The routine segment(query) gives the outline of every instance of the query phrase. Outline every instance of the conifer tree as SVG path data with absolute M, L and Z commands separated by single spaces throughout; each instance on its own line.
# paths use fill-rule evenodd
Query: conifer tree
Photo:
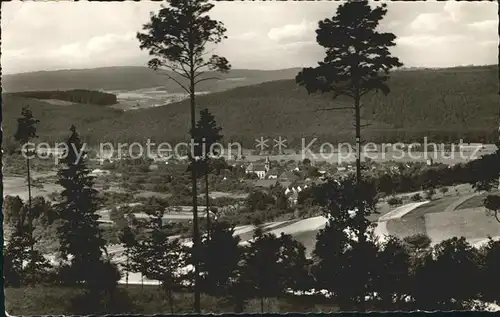
M 131 253 L 133 248 L 136 244 L 137 243 L 135 234 L 134 233 L 131 228 L 128 225 L 123 228 L 122 229 L 119 235 L 119 239 L 125 248 L 125 252 L 126 260 L 125 268 L 126 272 L 125 271 L 126 284 L 128 287 L 129 273 L 131 270 L 131 262 L 130 264 Z
M 196 126 L 195 130 L 191 132 L 194 137 L 194 155 L 198 157 L 203 157 L 203 159 L 200 163 L 200 175 L 204 175 L 205 181 L 205 191 L 207 227 L 207 234 L 209 240 L 210 238 L 210 227 L 211 229 L 210 216 L 209 187 L 208 176 L 210 172 L 210 156 L 219 154 L 216 149 L 213 148 L 213 145 L 220 141 L 223 137 L 219 132 L 223 129 L 217 126 L 214 116 L 207 109 L 203 109 L 200 113 L 200 118 Z
M 33 233 L 34 227 L 33 222 L 36 217 L 33 213 L 29 213 L 27 205 L 23 204 L 19 211 L 21 216 L 16 218 L 17 220 L 12 233 L 5 249 L 5 256 L 7 265 L 4 270 L 5 278 L 9 285 L 18 286 L 22 284 L 33 284 L 42 281 L 44 273 L 50 266 L 48 260 L 44 258 L 40 251 L 33 249 L 36 242 Z
M 212 55 L 207 58 L 208 53 L 208 46 L 220 43 L 225 37 L 226 29 L 222 23 L 211 19 L 208 14 L 215 5 L 207 0 L 169 0 L 167 7 L 162 7 L 157 14 L 152 14 L 150 22 L 143 26 L 144 33 L 137 34 L 141 49 L 146 49 L 153 58 L 148 62 L 148 66 L 155 70 L 163 70 L 162 74 L 166 75 L 171 80 L 175 82 L 189 95 L 191 120 L 191 130 L 194 131 L 196 126 L 196 95 L 197 85 L 204 81 L 211 80 L 218 78 L 208 74 L 207 70 L 211 71 L 226 72 L 230 69 L 230 64 L 226 58 L 216 55 Z M 195 260 L 194 265 L 195 269 L 194 280 L 195 286 L 194 307 L 196 314 L 201 312 L 200 302 L 199 275 L 199 267 L 197 257 L 197 249 L 201 241 L 198 224 L 197 191 L 197 179 L 196 168 L 191 168 L 191 177 L 193 213 L 193 246 L 195 253 Z M 190 155 L 191 164 L 196 164 L 198 160 Z
M 169 237 L 169 228 L 163 224 L 163 217 L 165 213 L 166 204 L 152 197 L 145 207 L 144 212 L 150 217 L 145 227 L 149 232 L 146 238 L 136 244 L 136 248 L 132 259 L 136 264 L 136 266 L 146 278 L 160 281 L 162 288 L 166 291 L 171 309 L 171 313 L 174 313 L 173 291 L 177 288 L 182 278 L 179 274 L 179 270 L 183 265 L 182 249 L 178 239 L 173 239 Z
M 396 36 L 391 33 L 380 33 L 377 28 L 387 12 L 387 7 L 385 3 L 378 6 L 372 7 L 367 0 L 360 1 L 347 1 L 338 7 L 335 15 L 331 18 L 319 21 L 316 39 L 319 45 L 325 48 L 326 56 L 315 68 L 304 68 L 296 77 L 296 82 L 306 88 L 309 93 L 331 93 L 334 99 L 341 96 L 353 100 L 353 106 L 334 107 L 324 110 L 343 110 L 347 109 L 354 110 L 356 147 L 356 177 L 358 185 L 362 183 L 361 167 L 361 100 L 366 94 L 379 91 L 386 95 L 391 91 L 387 84 L 389 71 L 395 68 L 403 66 L 397 57 L 392 57 L 389 48 L 395 45 Z M 366 214 L 359 199 L 359 203 L 357 215 L 359 225 L 364 223 Z M 359 244 L 363 244 L 366 239 L 364 232 L 358 235 Z M 361 196 L 362 192 L 356 195 Z
M 70 128 L 71 134 L 66 143 L 66 150 L 61 161 L 63 165 L 58 172 L 58 184 L 63 187 L 61 194 L 61 201 L 56 205 L 62 224 L 57 228 L 57 233 L 60 244 L 60 257 L 67 262 L 71 256 L 68 276 L 75 282 L 83 282 L 89 285 L 95 282 L 92 270 L 98 268 L 103 263 L 102 252 L 106 252 L 105 243 L 101 230 L 98 225 L 99 216 L 96 212 L 99 205 L 98 192 L 93 188 L 94 182 L 84 158 L 85 154 L 84 145 L 81 141 L 74 125 Z
M 18 124 L 14 139 L 20 143 L 21 149 L 22 154 L 26 157 L 27 176 L 28 196 L 28 215 L 31 211 L 32 205 L 31 182 L 30 160 L 35 153 L 28 145 L 30 141 L 38 137 L 36 133 L 36 125 L 40 121 L 34 118 L 32 112 L 28 107 L 24 107 L 21 112 L 21 117 L 17 119 Z M 34 245 L 30 245 L 30 249 L 33 254 L 34 251 Z M 28 229 L 31 233 L 34 231 L 33 228 Z M 30 241 L 34 241 L 33 237 L 31 237 Z M 21 220 L 21 223 L 24 224 L 24 220 Z M 32 263 L 32 267 L 34 267 L 34 263 Z
M 240 240 L 239 236 L 234 236 L 234 228 L 227 223 L 223 222 L 217 222 L 212 224 L 211 232 L 212 232 L 210 239 L 207 237 L 203 240 L 202 244 L 200 260 L 200 270 L 203 274 L 202 283 L 204 291 L 211 295 L 220 296 L 226 296 L 230 294 L 233 288 L 233 284 L 238 275 L 240 258 L 243 254 L 243 250 L 239 244 Z
M 306 289 L 309 285 L 307 269 L 307 261 L 305 255 L 305 247 L 295 240 L 289 235 L 281 234 L 280 238 L 270 234 L 265 234 L 260 228 L 254 232 L 254 237 L 245 251 L 244 258 L 244 265 L 241 271 L 240 283 L 241 287 L 249 297 L 255 297 L 260 298 L 261 312 L 264 313 L 264 298 L 279 297 L 288 289 Z

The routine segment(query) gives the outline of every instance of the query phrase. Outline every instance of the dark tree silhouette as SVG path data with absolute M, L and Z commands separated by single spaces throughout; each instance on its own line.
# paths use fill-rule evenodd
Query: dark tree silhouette
M 484 200 L 484 207 L 488 209 L 489 211 L 493 212 L 495 217 L 498 222 L 500 222 L 500 217 L 498 214 L 498 213 L 500 210 L 500 196 L 494 195 L 488 195 Z
M 22 284 L 34 284 L 42 281 L 44 274 L 50 266 L 49 262 L 43 256 L 40 251 L 33 249 L 36 242 L 33 232 L 35 227 L 33 223 L 40 215 L 35 212 L 41 211 L 39 200 L 35 198 L 35 203 L 30 211 L 27 205 L 22 202 L 19 197 L 7 197 L 6 201 L 9 205 L 5 207 L 15 209 L 12 211 L 19 214 L 10 220 L 13 222 L 13 231 L 10 236 L 5 251 L 5 255 L 8 264 L 4 271 L 7 283 L 13 286 L 19 286 Z
M 15 227 L 19 222 L 20 218 L 24 218 L 24 216 L 22 215 L 24 204 L 22 200 L 19 196 L 6 196 L 4 200 L 3 209 L 4 220 L 6 225 L 11 225 Z
M 355 102 L 353 107 L 332 108 L 327 110 L 348 109 L 354 109 L 355 119 L 356 153 L 357 153 L 356 166 L 357 181 L 361 183 L 361 98 L 369 92 L 380 91 L 386 95 L 390 91 L 387 84 L 388 74 L 391 69 L 402 66 L 398 59 L 390 55 L 389 48 L 395 45 L 396 36 L 391 33 L 381 33 L 376 30 L 380 22 L 387 13 L 386 3 L 372 9 L 367 0 L 361 1 L 349 1 L 340 5 L 332 18 L 320 21 L 316 31 L 318 44 L 324 47 L 327 55 L 317 68 L 304 68 L 296 77 L 296 82 L 306 88 L 309 93 L 333 93 L 334 98 L 341 96 L 349 97 Z M 363 206 L 359 205 L 358 217 L 364 217 Z M 360 240 L 361 244 L 365 238 L 362 234 Z
M 419 261 L 415 270 L 413 295 L 418 308 L 424 310 L 436 310 L 471 309 L 472 300 L 479 298 L 481 286 L 481 273 L 480 268 L 481 264 L 479 251 L 469 244 L 464 237 L 458 238 L 455 237 L 444 241 L 434 247 L 432 251 L 425 254 Z M 428 286 L 433 284 L 433 288 Z
M 409 277 L 409 273 L 411 261 L 411 256 L 408 249 L 402 241 L 395 237 L 390 236 L 382 245 L 380 250 L 377 255 L 377 272 L 374 284 L 379 302 L 380 308 L 386 310 L 394 310 L 395 306 L 400 309 L 405 303 L 405 297 L 411 293 L 411 281 Z
M 197 123 L 195 130 L 190 132 L 193 137 L 195 146 L 194 149 L 194 157 L 203 157 L 203 159 L 199 165 L 200 169 L 199 174 L 204 175 L 205 181 L 206 216 L 207 224 L 207 236 L 210 240 L 210 227 L 211 229 L 210 216 L 209 185 L 208 176 L 210 172 L 210 162 L 211 164 L 210 156 L 221 154 L 212 146 L 220 141 L 223 137 L 219 132 L 223 129 L 217 126 L 217 123 L 214 116 L 206 109 L 200 110 L 200 117 Z
M 204 291 L 211 295 L 220 296 L 229 296 L 234 288 L 234 282 L 238 275 L 239 269 L 239 263 L 244 249 L 239 246 L 240 238 L 234 235 L 234 228 L 227 223 L 223 222 L 214 222 L 211 229 L 211 239 L 205 238 L 202 244 L 200 262 L 200 270 L 203 275 L 202 281 Z
M 282 234 L 279 238 L 271 234 L 264 234 L 260 228 L 255 231 L 254 237 L 245 251 L 244 258 L 244 263 L 240 280 L 242 287 L 245 291 L 246 296 L 260 298 L 261 312 L 264 313 L 264 298 L 279 297 L 284 294 L 285 290 L 292 288 L 306 289 L 310 285 L 308 280 L 307 265 L 308 263 L 305 256 L 305 247 L 296 241 L 289 235 Z
M 337 294 L 339 302 L 346 308 L 351 308 L 355 304 L 360 304 L 359 309 L 364 310 L 364 295 L 368 293 L 372 271 L 377 267 L 370 265 L 375 262 L 376 252 L 373 243 L 366 239 L 372 235 L 369 221 L 365 215 L 375 212 L 376 194 L 374 183 L 365 179 L 359 184 L 353 175 L 340 181 L 330 180 L 317 189 L 314 199 L 319 202 L 329 222 L 326 228 L 318 233 L 314 255 L 316 259 L 313 271 L 319 288 L 323 288 Z M 359 205 L 364 214 L 359 218 Z M 347 282 L 351 277 L 352 281 Z
M 56 206 L 62 223 L 57 230 L 60 246 L 59 250 L 61 258 L 67 261 L 70 254 L 72 257 L 67 275 L 75 282 L 84 282 L 90 287 L 100 285 L 101 281 L 97 280 L 97 275 L 94 275 L 93 269 L 100 270 L 102 262 L 102 252 L 106 253 L 106 242 L 98 225 L 99 216 L 96 212 L 100 202 L 97 191 L 93 188 L 94 182 L 84 158 L 85 154 L 84 147 L 74 125 L 70 127 L 71 134 L 66 143 L 66 151 L 60 162 L 64 165 L 59 169 L 57 183 L 63 187 L 61 194 L 61 200 Z
M 27 175 L 28 195 L 28 214 L 31 210 L 32 205 L 31 184 L 30 160 L 35 154 L 33 150 L 26 146 L 30 143 L 30 141 L 38 137 L 36 133 L 36 125 L 40 121 L 34 118 L 32 112 L 28 107 L 24 107 L 21 112 L 21 117 L 17 119 L 18 124 L 14 139 L 19 142 L 23 154 L 26 158 Z M 35 252 L 33 250 L 34 246 L 31 246 L 31 252 Z M 20 222 L 24 224 L 24 219 Z M 30 232 L 34 231 L 31 227 Z
M 136 252 L 133 261 L 138 264 L 138 267 L 143 275 L 147 278 L 160 281 L 163 289 L 167 292 L 171 313 L 174 313 L 173 292 L 179 284 L 182 277 L 179 277 L 178 271 L 183 265 L 183 258 L 181 255 L 182 248 L 178 239 L 170 239 L 168 229 L 163 223 L 163 218 L 167 205 L 163 202 L 151 197 L 145 207 L 144 211 L 149 217 L 146 227 L 149 232 L 145 238 L 137 243 L 138 252 Z
M 131 267 L 130 260 L 132 248 L 136 245 L 137 241 L 136 242 L 136 237 L 130 226 L 126 225 L 128 226 L 123 227 L 119 234 L 119 239 L 125 249 L 126 262 L 125 267 L 126 271 L 125 273 L 126 285 L 128 286 L 129 271 L 130 272 L 131 271 Z
M 481 274 L 482 276 L 481 280 L 482 284 L 481 291 L 482 289 L 482 295 L 484 300 L 492 302 L 496 302 L 500 300 L 500 291 L 498 283 L 495 277 L 498 273 L 498 268 L 500 264 L 500 243 L 498 240 L 496 241 L 490 238 L 487 244 L 481 250 L 484 256 L 484 260 Z
M 230 66 L 226 58 L 216 55 L 206 59 L 207 51 L 207 45 L 220 43 L 226 37 L 224 34 L 226 30 L 222 23 L 212 19 L 207 15 L 214 6 L 206 0 L 170 0 L 167 7 L 162 7 L 158 13 L 151 16 L 151 21 L 142 27 L 146 32 L 137 34 L 141 49 L 147 49 L 150 55 L 154 56 L 147 65 L 156 70 L 162 68 L 169 69 L 164 74 L 179 85 L 189 95 L 190 101 L 191 123 L 191 130 L 194 131 L 196 126 L 195 99 L 196 85 L 201 82 L 217 78 L 202 75 L 206 73 L 206 69 L 224 72 L 229 70 Z M 192 168 L 191 172 L 192 184 L 193 218 L 193 245 L 196 254 L 200 241 L 200 237 L 198 225 L 197 202 L 197 181 L 196 168 Z M 198 260 L 195 259 L 195 294 L 194 307 L 196 313 L 200 313 L 200 297 Z M 191 155 L 191 163 L 196 164 L 196 158 Z

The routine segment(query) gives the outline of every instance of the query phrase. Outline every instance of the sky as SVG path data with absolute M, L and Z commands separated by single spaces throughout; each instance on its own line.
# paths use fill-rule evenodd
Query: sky
M 1 12 L 2 46 L 1 62 L 3 74 L 47 70 L 89 68 L 111 66 L 145 66 L 150 57 L 146 51 L 141 51 L 135 35 L 149 19 L 150 12 L 156 12 L 162 3 L 142 1 L 108 2 L 31 1 L 3 3 Z M 396 45 L 391 51 L 408 67 L 445 67 L 461 65 L 473 65 L 496 64 L 498 39 L 497 28 L 497 2 L 458 2 L 454 1 L 438 2 L 422 2 L 388 2 L 388 12 L 380 27 L 380 31 L 391 32 L 397 36 Z M 324 49 L 315 42 L 315 32 L 319 20 L 333 17 L 339 2 L 300 1 L 286 1 L 274 2 L 246 1 L 242 2 L 218 2 L 210 14 L 212 18 L 223 22 L 227 30 L 228 39 L 218 45 L 214 52 L 227 58 L 235 69 L 275 69 L 313 66 L 324 57 Z

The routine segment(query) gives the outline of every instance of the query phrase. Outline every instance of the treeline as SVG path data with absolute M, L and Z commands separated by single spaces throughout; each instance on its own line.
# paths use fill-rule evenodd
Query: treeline
M 435 164 L 431 166 L 422 166 L 422 164 L 413 164 L 397 163 L 394 170 L 389 172 L 385 172 L 375 175 L 367 175 L 365 179 L 372 184 L 379 195 L 390 195 L 423 190 L 429 192 L 431 196 L 435 193 L 436 189 L 446 186 L 452 186 L 466 183 L 472 184 L 475 189 L 480 190 L 488 190 L 498 183 L 498 176 L 500 172 L 500 154 L 497 149 L 495 153 L 485 155 L 478 159 L 465 163 L 461 163 L 451 166 L 444 164 Z M 313 202 L 320 204 L 325 202 L 328 197 L 325 189 L 331 186 L 327 183 L 306 188 L 298 194 L 298 203 L 301 205 L 307 205 Z M 361 168 L 368 170 L 370 164 L 364 163 Z
M 112 105 L 117 103 L 117 98 L 114 94 L 91 90 L 75 89 L 76 90 L 56 91 L 30 91 L 11 93 L 9 94 L 16 96 L 37 99 L 52 99 L 65 101 L 83 104 L 90 104 L 107 106 L 108 105 Z

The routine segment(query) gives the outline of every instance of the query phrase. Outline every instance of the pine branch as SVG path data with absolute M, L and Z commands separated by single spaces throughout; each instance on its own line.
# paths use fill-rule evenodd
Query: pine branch
M 204 81 L 211 80 L 221 80 L 221 78 L 217 77 L 209 77 L 205 78 L 195 81 L 195 84 L 197 84 Z

